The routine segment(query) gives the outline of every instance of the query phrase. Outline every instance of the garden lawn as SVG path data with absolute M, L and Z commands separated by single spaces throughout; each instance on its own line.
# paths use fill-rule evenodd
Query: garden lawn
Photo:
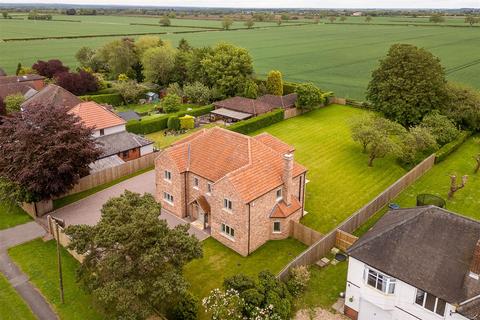
M 4 202 L 0 202 L 0 230 L 10 228 L 22 224 L 29 222 L 33 219 L 21 208 L 15 205 L 9 204 Z
M 295 159 L 308 169 L 307 178 L 310 182 L 306 185 L 306 210 L 308 214 L 302 219 L 302 223 L 322 233 L 327 233 L 344 220 L 371 200 L 407 172 L 393 158 L 389 157 L 375 160 L 373 167 L 368 167 L 368 155 L 363 153 L 360 145 L 352 140 L 348 124 L 349 119 L 363 114 L 369 111 L 345 106 L 331 105 L 275 124 L 252 134 L 253 135 L 266 131 L 296 148 Z
M 329 265 L 323 268 L 320 268 L 315 265 L 309 267 L 310 273 L 310 280 L 307 288 L 303 295 L 296 299 L 295 304 L 295 309 L 297 310 L 315 308 L 320 307 L 329 310 L 339 297 L 340 293 L 345 291 L 346 286 L 348 263 L 346 260 L 345 262 L 341 262 L 336 265 Z
M 130 111 L 134 111 L 138 113 L 145 113 L 153 111 L 157 107 L 159 106 L 159 103 L 148 103 L 144 104 L 131 104 L 118 106 L 114 108 L 115 111 L 120 112 Z
M 184 270 L 184 275 L 191 284 L 191 291 L 201 299 L 209 294 L 212 289 L 222 287 L 224 279 L 239 273 L 243 273 L 247 275 L 256 277 L 259 272 L 263 270 L 269 270 L 276 274 L 295 257 L 307 248 L 304 244 L 294 239 L 277 240 L 268 242 L 247 257 L 242 256 L 222 244 L 213 238 L 209 238 L 202 242 L 203 246 L 203 258 L 194 260 L 187 265 Z
M 76 281 L 75 276 L 75 270 L 78 268 L 79 264 L 65 249 L 61 248 L 65 302 L 61 304 L 59 295 L 57 263 L 56 254 L 56 243 L 52 240 L 45 243 L 42 240 L 38 239 L 12 248 L 7 251 L 14 261 L 29 278 L 32 283 L 39 289 L 42 294 L 53 307 L 62 320 L 82 320 L 87 319 L 91 320 L 102 319 L 107 319 L 93 304 L 91 296 L 84 291 Z
M 5 277 L 0 274 L 0 319 L 5 320 L 34 320 L 36 319 L 27 305 L 18 294 L 15 290 L 10 284 Z

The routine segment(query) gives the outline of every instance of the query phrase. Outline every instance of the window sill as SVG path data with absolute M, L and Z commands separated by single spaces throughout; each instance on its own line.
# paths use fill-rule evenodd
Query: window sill
M 163 180 L 166 182 L 171 184 L 172 182 L 172 181 L 164 178 Z
M 165 203 L 173 207 L 174 205 L 175 204 L 171 202 L 166 200 L 163 200 Z
M 206 193 L 207 196 L 211 196 L 211 193 L 209 192 Z
M 232 214 L 233 212 L 234 211 L 224 208 L 222 208 L 222 212 L 223 211 L 227 213 Z
M 199 190 L 199 187 L 198 186 L 194 186 L 193 189 L 198 190 Z
M 280 234 L 283 232 L 281 231 L 273 231 L 273 234 Z

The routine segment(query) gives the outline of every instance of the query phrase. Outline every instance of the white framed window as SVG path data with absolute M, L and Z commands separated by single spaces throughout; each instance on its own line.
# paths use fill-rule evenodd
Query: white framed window
M 279 201 L 283 199 L 282 188 L 280 188 L 276 190 L 276 201 Z
M 174 199 L 173 195 L 170 194 L 166 192 L 164 192 L 163 195 L 164 200 L 168 203 L 172 205 L 173 205 L 174 201 Z
M 195 189 L 198 189 L 199 187 L 199 181 L 198 177 L 194 177 L 193 180 L 193 185 Z
M 230 211 L 232 211 L 233 206 L 232 201 L 226 198 L 224 198 L 224 209 Z
M 171 181 L 172 177 L 171 172 L 167 170 L 165 170 L 164 173 L 164 180 L 169 181 Z
M 274 221 L 273 224 L 273 232 L 276 233 L 280 233 L 281 231 L 281 222 L 279 221 Z
M 365 269 L 364 279 L 367 284 L 368 285 L 386 294 L 395 294 L 396 279 L 388 276 L 370 268 Z
M 235 236 L 235 230 L 231 227 L 227 225 L 222 223 L 221 226 L 221 232 L 225 235 L 231 238 L 234 238 Z
M 446 303 L 445 301 L 435 296 L 420 289 L 417 289 L 415 301 L 416 304 L 422 307 L 443 317 L 445 315 Z
M 207 193 L 210 194 L 212 193 L 213 187 L 212 183 L 208 182 L 207 185 Z

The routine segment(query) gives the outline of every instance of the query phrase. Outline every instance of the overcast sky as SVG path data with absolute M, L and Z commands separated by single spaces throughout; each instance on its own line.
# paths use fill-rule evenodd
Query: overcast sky
M 283 0 L 0 0 L 0 3 L 51 3 L 74 4 L 93 4 L 97 5 L 104 4 L 114 4 L 129 5 L 180 6 L 213 7 L 243 7 L 268 8 L 273 7 L 277 8 L 281 7 L 300 8 L 467 8 L 480 8 L 480 0 L 380 0 Z

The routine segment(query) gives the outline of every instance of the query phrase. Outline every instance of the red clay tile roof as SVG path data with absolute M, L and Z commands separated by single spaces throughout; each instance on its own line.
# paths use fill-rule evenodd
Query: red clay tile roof
M 205 213 L 209 213 L 211 212 L 211 208 L 210 205 L 207 200 L 203 195 L 201 195 L 191 202 L 190 204 L 194 202 L 196 202 L 202 209 Z
M 97 103 L 92 101 L 88 101 L 79 104 L 73 107 L 69 112 L 78 116 L 81 118 L 86 127 L 94 128 L 98 130 L 124 124 L 127 123 L 123 119 L 105 107 Z
M 282 153 L 278 147 L 280 143 L 276 144 L 276 149 L 262 142 L 262 138 L 258 139 L 216 127 L 211 129 L 205 129 L 196 133 L 194 137 L 189 137 L 178 142 L 173 146 L 164 151 L 174 162 L 180 172 L 189 171 L 216 183 L 219 179 L 228 179 L 245 202 L 249 202 L 271 190 L 283 184 L 282 176 L 284 167 L 283 152 L 286 148 L 282 147 Z M 303 173 L 307 170 L 298 163 L 294 163 L 294 177 Z M 273 137 L 268 141 L 275 141 Z M 289 150 L 294 149 L 290 146 Z
M 271 212 L 270 218 L 285 218 L 296 212 L 302 208 L 302 207 L 299 201 L 296 197 L 292 195 L 291 198 L 291 205 L 289 206 L 288 207 L 284 201 L 280 201 L 273 209 L 272 214 Z
M 224 108 L 251 114 L 256 115 L 262 114 L 270 111 L 274 109 L 275 107 L 261 101 L 256 100 L 237 96 L 220 101 L 212 103 L 217 108 Z
M 73 94 L 59 86 L 53 84 L 49 84 L 32 97 L 22 103 L 22 108 L 30 105 L 39 104 L 52 106 L 57 105 L 68 107 L 73 107 L 81 103 L 83 101 Z
M 284 154 L 288 153 L 292 153 L 296 150 L 293 146 L 289 145 L 281 140 L 275 137 L 268 133 L 265 132 L 253 137 L 255 140 L 259 141 L 273 149 L 278 152 Z

